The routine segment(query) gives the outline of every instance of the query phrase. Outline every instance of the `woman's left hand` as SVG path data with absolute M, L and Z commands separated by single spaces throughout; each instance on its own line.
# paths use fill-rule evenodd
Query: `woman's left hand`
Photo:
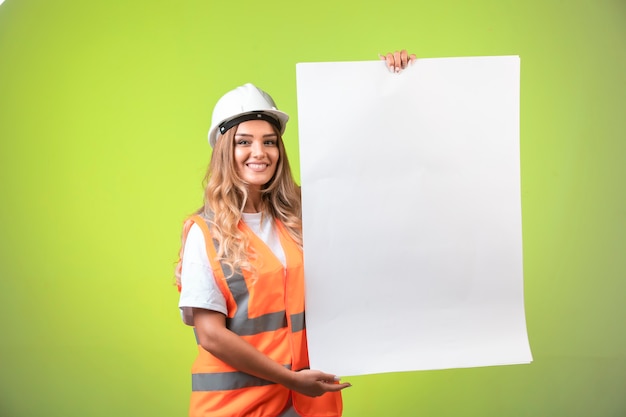
M 400 51 L 396 51 L 392 53 L 388 53 L 385 55 L 379 55 L 380 59 L 385 61 L 390 71 L 397 73 L 401 72 L 405 68 L 416 60 L 416 54 L 410 54 L 405 50 Z

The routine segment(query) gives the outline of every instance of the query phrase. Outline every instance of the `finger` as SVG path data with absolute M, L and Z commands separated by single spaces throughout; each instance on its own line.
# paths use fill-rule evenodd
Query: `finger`
M 392 53 L 387 53 L 386 56 L 386 61 L 388 69 L 393 72 L 394 70 L 394 57 Z
M 344 383 L 340 384 L 325 384 L 323 389 L 327 392 L 337 392 L 349 387 L 351 387 L 351 383 Z
M 406 50 L 402 50 L 400 54 L 401 62 L 401 68 L 403 69 L 407 67 L 408 61 L 408 55 Z
M 378 55 L 380 60 L 381 60 L 385 61 L 385 65 L 390 69 L 389 63 L 388 60 L 387 55 L 379 54 Z
M 332 383 L 337 382 L 341 379 L 337 376 L 333 374 L 323 373 L 325 372 L 318 371 L 319 373 L 317 376 L 317 380 L 319 381 Z
M 417 59 L 415 54 L 410 54 L 409 57 L 410 63 L 413 64 L 416 59 Z
M 395 72 L 399 72 L 400 70 L 401 61 L 400 57 L 400 53 L 399 51 L 395 51 L 393 56 L 394 58 L 394 62 Z

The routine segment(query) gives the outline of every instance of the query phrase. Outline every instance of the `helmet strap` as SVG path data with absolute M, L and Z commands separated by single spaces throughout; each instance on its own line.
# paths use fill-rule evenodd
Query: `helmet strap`
M 266 121 L 270 123 L 274 126 L 280 131 L 281 127 L 280 122 L 275 118 L 263 112 L 259 111 L 255 112 L 247 113 L 221 123 L 218 127 L 220 134 L 224 134 L 233 127 L 243 122 L 253 120 L 262 120 Z

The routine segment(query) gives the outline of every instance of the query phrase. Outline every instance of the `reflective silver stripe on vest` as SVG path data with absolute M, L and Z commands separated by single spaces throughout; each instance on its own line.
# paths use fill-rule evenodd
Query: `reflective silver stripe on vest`
M 287 326 L 287 319 L 284 311 L 269 313 L 258 317 L 252 318 L 247 317 L 247 310 L 245 314 L 246 317 L 240 317 L 238 308 L 237 312 L 232 319 L 228 318 L 226 320 L 226 326 L 239 335 L 253 335 L 268 331 L 274 331 L 283 328 Z
M 260 386 L 273 385 L 276 383 L 241 372 L 223 372 L 221 373 L 204 373 L 192 374 L 192 391 L 222 391 L 239 389 Z M 284 365 L 287 369 L 291 369 L 291 365 Z
M 225 319 L 227 328 L 241 336 L 258 334 L 264 332 L 273 331 L 287 327 L 286 311 L 273 312 L 257 317 L 250 318 L 248 308 L 250 295 L 244 278 L 240 270 L 236 270 L 233 275 L 225 280 L 235 300 L 237 307 L 234 317 Z M 232 270 L 227 264 L 221 262 L 221 266 L 225 277 L 229 276 Z M 217 252 L 220 244 L 219 243 L 214 238 L 213 242 Z
M 291 330 L 293 333 L 304 330 L 305 328 L 305 312 L 301 312 L 301 313 L 291 315 Z

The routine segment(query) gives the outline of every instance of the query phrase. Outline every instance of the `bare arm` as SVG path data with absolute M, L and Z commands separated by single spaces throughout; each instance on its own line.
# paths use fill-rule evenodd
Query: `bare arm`
M 209 310 L 194 308 L 193 312 L 194 322 L 200 345 L 206 350 L 224 362 L 245 373 L 277 383 L 308 396 L 316 397 L 328 392 L 339 391 L 352 385 L 348 383 L 337 384 L 334 380 L 334 375 L 312 370 L 304 370 L 297 372 L 289 370 L 272 360 L 236 334 L 225 327 L 225 316 L 221 313 Z

